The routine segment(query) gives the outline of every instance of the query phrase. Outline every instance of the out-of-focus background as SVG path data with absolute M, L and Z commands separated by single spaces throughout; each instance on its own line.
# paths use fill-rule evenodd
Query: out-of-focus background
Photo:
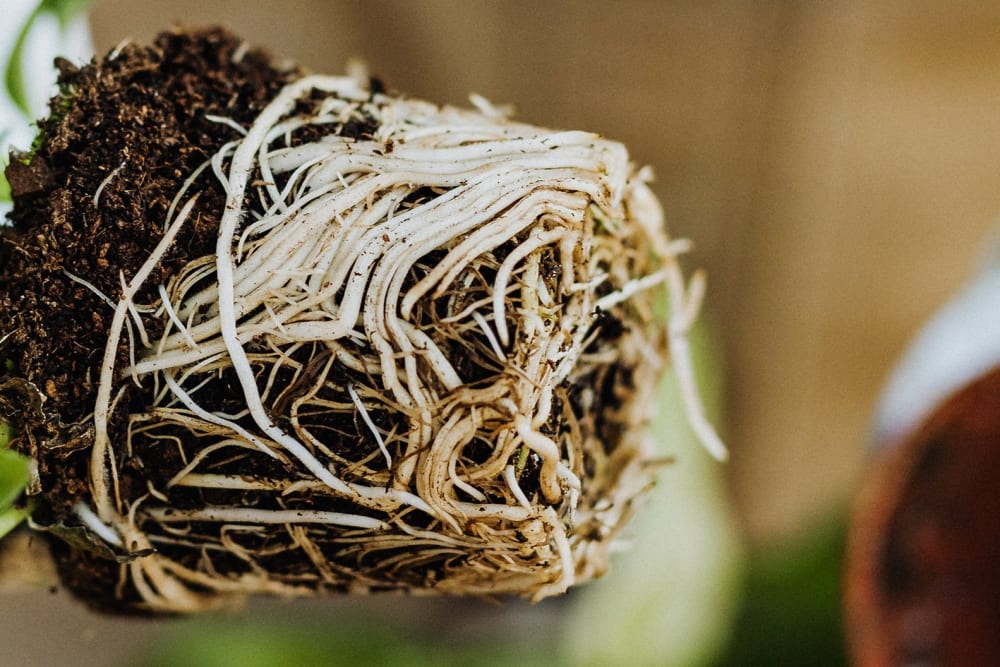
M 95 0 L 89 18 L 96 51 L 102 54 L 125 38 L 146 41 L 166 25 L 219 23 L 315 71 L 341 72 L 349 59 L 360 58 L 393 88 L 437 101 L 463 104 L 471 91 L 516 107 L 520 119 L 544 125 L 594 130 L 627 143 L 636 161 L 653 165 L 672 234 L 695 240 L 686 265 L 708 269 L 709 287 L 705 317 L 714 347 L 704 355 L 722 379 L 720 427 L 731 450 L 731 461 L 714 474 L 725 476 L 724 498 L 745 551 L 751 585 L 769 586 L 755 564 L 783 551 L 818 558 L 809 545 L 838 545 L 837 530 L 864 466 L 874 405 L 891 366 L 917 328 L 975 269 L 1000 209 L 1000 4 L 982 1 L 892 3 L 849 0 L 809 3 L 781 0 L 746 2 L 427 0 L 419 2 L 311 1 Z M 34 626 L 71 647 L 72 664 L 118 664 L 179 629 L 154 623 L 112 622 L 82 613 L 61 595 L 21 594 L 0 598 L 3 618 L 16 618 L 23 603 L 40 616 L 0 628 L 3 649 L 28 643 L 26 630 Z M 720 632 L 736 632 L 748 606 L 738 599 L 732 611 L 721 603 Z M 57 656 L 51 643 L 25 655 Z M 657 510 L 685 514 L 686 506 Z

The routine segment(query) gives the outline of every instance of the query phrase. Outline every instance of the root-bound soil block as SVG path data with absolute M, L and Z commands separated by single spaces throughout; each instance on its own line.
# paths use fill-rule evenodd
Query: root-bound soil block
M 255 592 L 304 596 L 327 591 L 392 591 L 545 597 L 605 572 L 610 545 L 657 467 L 642 435 L 651 392 L 666 361 L 667 333 L 654 312 L 668 287 L 674 312 L 671 343 L 683 354 L 683 333 L 696 308 L 675 262 L 681 246 L 666 237 L 659 206 L 621 145 L 587 132 L 559 132 L 515 122 L 481 99 L 470 109 L 442 107 L 386 91 L 378 81 L 313 75 L 274 66 L 267 55 L 221 30 L 162 34 L 151 47 L 128 44 L 79 70 L 62 61 L 58 95 L 31 151 L 14 157 L 7 171 L 16 203 L 0 249 L 0 357 L 15 362 L 0 389 L 0 406 L 16 428 L 13 447 L 38 463 L 29 491 L 34 525 L 48 532 L 65 585 L 95 605 L 109 610 L 197 611 Z

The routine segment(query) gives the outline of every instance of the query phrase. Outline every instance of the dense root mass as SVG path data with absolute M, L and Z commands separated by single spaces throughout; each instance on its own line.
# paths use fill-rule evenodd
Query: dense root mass
M 143 260 L 123 269 L 114 287 L 75 266 L 62 266 L 60 279 L 97 299 L 103 342 L 86 371 L 93 390 L 75 428 L 84 444 L 86 488 L 61 489 L 43 460 L 40 487 L 53 524 L 75 544 L 66 559 L 95 568 L 95 579 L 114 586 L 111 603 L 168 611 L 196 611 L 245 593 L 302 594 L 388 590 L 544 598 L 605 572 L 611 543 L 652 478 L 654 462 L 641 433 L 651 390 L 665 362 L 666 335 L 653 312 L 667 285 L 672 293 L 674 346 L 679 348 L 696 304 L 686 293 L 657 203 L 621 145 L 586 132 L 557 132 L 513 122 L 479 99 L 475 110 L 449 108 L 392 95 L 354 78 L 311 76 L 290 79 L 253 118 L 210 114 L 226 140 L 190 171 L 178 174 L 171 202 L 155 220 Z M 38 458 L 49 456 L 53 418 L 37 408 L 39 424 L 19 446 Z M 90 192 L 95 208 L 125 172 L 125 166 Z M 207 228 L 218 238 L 214 249 L 180 253 L 177 246 L 190 249 Z M 44 376 L 27 377 L 44 388 Z

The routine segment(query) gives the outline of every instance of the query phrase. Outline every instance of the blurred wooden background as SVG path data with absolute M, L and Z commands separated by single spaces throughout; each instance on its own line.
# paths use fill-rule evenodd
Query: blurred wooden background
M 985 2 L 740 2 L 462 1 L 383 2 L 285 0 L 281 3 L 99 0 L 91 23 L 100 53 L 127 36 L 146 41 L 166 24 L 224 23 L 251 40 L 319 71 L 340 72 L 350 57 L 361 57 L 394 88 L 437 101 L 463 103 L 470 91 L 517 106 L 520 119 L 552 126 L 592 129 L 627 143 L 637 161 L 653 165 L 672 231 L 697 242 L 688 264 L 709 269 L 708 315 L 723 335 L 728 376 L 728 416 L 723 427 L 733 454 L 730 468 L 734 498 L 751 538 L 761 539 L 793 530 L 822 509 L 848 498 L 863 460 L 868 425 L 881 383 L 911 333 L 971 272 L 1000 205 L 1000 4 Z

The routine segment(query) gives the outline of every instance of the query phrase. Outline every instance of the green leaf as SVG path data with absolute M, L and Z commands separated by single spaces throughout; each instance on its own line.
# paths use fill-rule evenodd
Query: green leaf
M 4 511 L 0 511 L 0 540 L 19 525 L 29 515 L 29 509 L 10 508 Z
M 9 131 L 0 129 L 0 204 L 4 203 L 8 203 L 12 201 L 12 197 L 9 185 L 4 174 L 4 171 L 8 162 L 8 157 L 7 150 L 4 148 Z
M 724 481 L 725 469 L 706 452 L 688 425 L 675 375 L 665 374 L 657 390 L 648 434 L 660 455 L 675 457 L 676 461 L 659 471 L 657 485 L 652 488 L 624 535 L 633 542 L 631 549 L 615 556 L 607 576 L 580 589 L 567 615 L 563 645 L 569 659 L 567 664 L 587 666 L 624 665 L 667 667 L 701 667 L 711 663 L 724 648 L 738 609 L 739 595 L 745 564 L 734 512 L 729 503 Z M 702 319 L 689 338 L 707 415 L 715 422 L 722 409 L 721 345 L 712 337 L 712 327 Z
M 10 438 L 10 427 L 0 419 L 0 538 L 2 538 L 25 519 L 31 508 L 19 508 L 13 507 L 13 503 L 20 496 L 29 480 L 30 476 L 30 461 L 5 447 Z
M 0 203 L 9 203 L 12 201 L 12 197 L 9 185 L 6 179 L 3 175 L 2 172 L 6 165 L 6 160 L 0 160 Z
M 24 25 L 18 35 L 10 55 L 5 72 L 4 81 L 8 96 L 26 117 L 31 117 L 31 112 L 25 87 L 23 62 L 24 48 L 31 28 L 40 14 L 40 8 L 36 8 Z
M 18 497 L 30 479 L 30 460 L 8 449 L 0 449 L 0 511 L 7 510 Z
M 1 419 L 0 420 L 0 449 L 5 448 L 13 436 L 13 431 L 11 425 Z
M 27 40 L 32 28 L 39 17 L 47 14 L 55 17 L 59 23 L 60 29 L 65 30 L 72 19 L 90 4 L 90 0 L 42 0 L 26 21 L 18 35 L 10 55 L 5 72 L 4 79 L 6 89 L 10 98 L 26 117 L 32 116 L 25 84 L 24 51 Z
M 61 29 L 65 30 L 72 19 L 85 10 L 91 4 L 91 0 L 42 0 L 38 8 L 38 13 L 47 13 L 56 17 L 60 24 Z

